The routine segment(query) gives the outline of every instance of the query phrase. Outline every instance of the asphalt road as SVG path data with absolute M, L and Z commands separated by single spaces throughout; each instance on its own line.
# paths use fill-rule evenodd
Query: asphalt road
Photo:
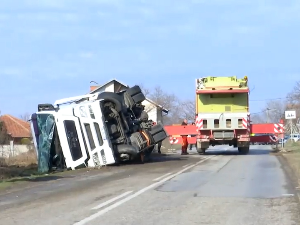
M 73 174 L 47 181 L 32 182 L 30 186 L 25 189 L 16 189 L 0 193 L 0 224 L 34 224 L 41 225 L 48 224 L 77 225 L 90 224 L 119 225 L 123 224 L 160 225 L 189 225 L 193 224 L 232 225 L 278 225 L 300 225 L 298 196 L 295 190 L 295 186 L 287 175 L 281 162 L 276 156 L 269 154 L 270 146 L 252 146 L 249 155 L 238 155 L 237 151 L 227 146 L 220 146 L 211 149 L 207 155 L 201 156 L 194 151 L 188 156 L 172 155 L 160 157 L 154 157 L 153 162 L 142 165 L 128 165 Z

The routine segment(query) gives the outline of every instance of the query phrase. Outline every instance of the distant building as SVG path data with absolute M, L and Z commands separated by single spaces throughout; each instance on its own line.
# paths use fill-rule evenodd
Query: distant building
M 2 115 L 0 118 L 0 122 L 2 122 L 4 124 L 6 132 L 6 135 L 8 135 L 9 141 L 13 141 L 15 145 L 16 144 L 24 144 L 24 139 L 29 139 L 31 142 L 31 136 L 30 123 L 21 119 L 14 117 L 10 115 Z
M 162 122 L 163 124 L 163 113 L 167 114 L 169 110 L 164 108 L 164 107 L 147 98 L 146 99 L 142 104 L 145 105 L 145 110 L 148 114 L 150 119 L 157 123 L 158 122 Z M 114 92 L 116 93 L 125 90 L 129 88 L 129 86 L 115 79 L 112 80 L 102 85 L 96 86 L 90 86 L 90 93 L 105 92 L 103 91 L 110 92 Z

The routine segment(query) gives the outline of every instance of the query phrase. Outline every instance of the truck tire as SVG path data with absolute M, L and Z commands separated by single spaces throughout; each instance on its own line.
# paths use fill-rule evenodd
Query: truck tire
M 136 95 L 132 96 L 133 101 L 137 104 L 143 102 L 145 99 L 145 97 L 143 93 L 139 93 Z
M 164 131 L 164 129 L 161 123 L 159 123 L 151 127 L 150 133 L 153 135 L 154 135 L 160 132 Z
M 249 147 L 238 147 L 238 149 L 239 153 L 245 155 L 249 153 Z
M 98 99 L 103 99 L 105 101 L 109 101 L 114 103 L 115 104 L 115 108 L 117 112 L 121 112 L 123 109 L 122 99 L 118 94 L 110 92 L 103 92 L 98 95 Z
M 162 131 L 158 133 L 154 135 L 153 134 L 153 139 L 155 144 L 159 143 L 161 141 L 165 140 L 167 136 L 167 134 L 163 131 Z
M 142 92 L 141 88 L 137 85 L 134 86 L 126 90 L 127 95 L 129 95 L 131 97 L 135 104 L 141 103 L 142 102 L 146 99 L 144 94 Z
M 137 94 L 142 92 L 141 88 L 137 85 L 134 86 L 126 90 L 127 93 L 131 96 L 133 96 Z

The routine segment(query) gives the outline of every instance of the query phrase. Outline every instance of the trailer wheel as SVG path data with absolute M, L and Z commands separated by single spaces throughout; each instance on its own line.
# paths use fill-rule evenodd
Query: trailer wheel
M 249 153 L 249 147 L 238 147 L 238 149 L 239 153 L 244 155 Z

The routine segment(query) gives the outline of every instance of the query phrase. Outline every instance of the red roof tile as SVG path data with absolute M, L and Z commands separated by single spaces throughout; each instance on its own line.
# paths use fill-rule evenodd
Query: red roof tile
M 4 124 L 7 130 L 7 133 L 11 135 L 12 137 L 17 138 L 27 138 L 31 137 L 30 123 L 21 119 L 14 117 L 10 115 L 4 115 L 0 117 L 0 122 L 1 120 Z

